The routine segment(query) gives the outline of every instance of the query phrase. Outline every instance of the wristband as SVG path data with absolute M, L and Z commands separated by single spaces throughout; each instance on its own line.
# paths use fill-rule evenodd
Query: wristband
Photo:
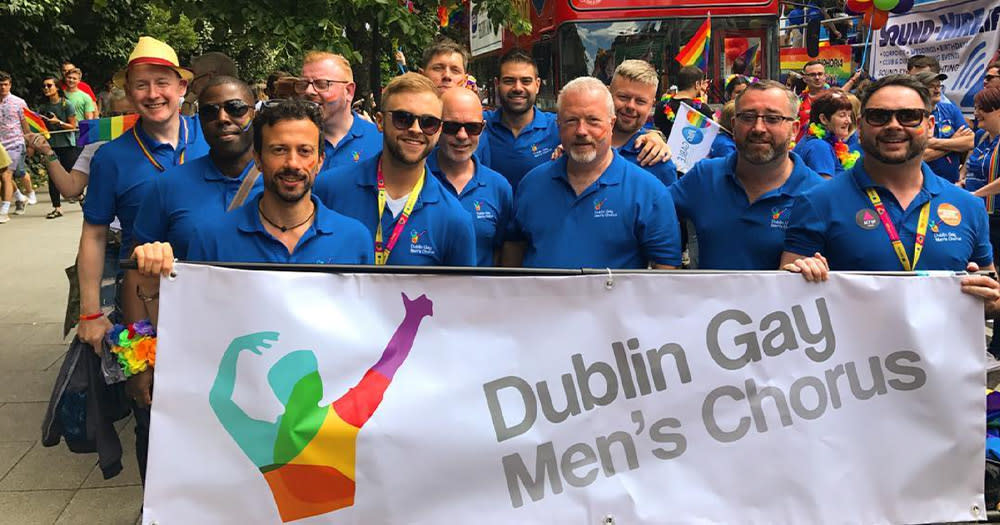
M 78 316 L 80 321 L 89 321 L 98 319 L 104 316 L 104 312 L 99 312 L 91 314 L 83 315 Z
M 115 354 L 126 378 L 149 369 L 155 365 L 156 341 L 156 330 L 148 320 L 142 320 L 128 325 L 115 324 L 109 331 L 107 336 L 111 347 L 111 352 Z
M 53 153 L 49 153 L 45 158 L 46 162 L 58 162 L 59 160 L 58 156 Z

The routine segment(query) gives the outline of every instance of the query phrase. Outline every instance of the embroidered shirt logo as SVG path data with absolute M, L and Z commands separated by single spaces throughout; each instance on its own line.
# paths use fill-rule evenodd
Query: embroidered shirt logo
M 613 210 L 606 207 L 606 203 L 607 198 L 593 200 L 594 214 L 594 218 L 600 218 L 617 217 L 617 213 Z
M 473 204 L 476 220 L 485 220 L 494 219 L 495 215 L 493 211 L 481 201 L 475 200 Z
M 427 230 L 418 231 L 416 230 L 410 230 L 410 241 L 409 250 L 411 254 L 428 255 L 434 255 L 434 250 L 432 245 L 421 242 L 426 240 L 425 236 Z
M 770 215 L 770 227 L 784 230 L 787 229 L 790 215 L 790 208 L 784 208 L 772 207 Z

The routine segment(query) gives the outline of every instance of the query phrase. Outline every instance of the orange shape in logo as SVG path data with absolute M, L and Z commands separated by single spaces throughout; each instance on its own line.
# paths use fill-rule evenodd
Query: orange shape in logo
M 949 203 L 941 203 L 937 209 L 937 213 L 940 219 L 946 224 L 953 227 L 958 226 L 961 222 L 962 217 L 960 211 L 953 205 Z

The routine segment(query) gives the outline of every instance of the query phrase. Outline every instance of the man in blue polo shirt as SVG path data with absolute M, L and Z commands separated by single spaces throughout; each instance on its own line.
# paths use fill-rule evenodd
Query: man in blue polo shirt
M 197 120 L 179 116 L 180 100 L 192 76 L 190 72 L 180 67 L 174 50 L 164 43 L 149 37 L 142 37 L 130 56 L 127 68 L 115 76 L 116 84 L 124 86 L 127 95 L 140 116 L 140 120 L 129 132 L 101 147 L 92 159 L 88 195 L 83 207 L 84 219 L 78 256 L 78 270 L 81 298 L 81 321 L 78 328 L 78 337 L 99 350 L 111 324 L 100 312 L 100 282 L 104 262 L 107 227 L 117 215 L 122 233 L 122 257 L 131 252 L 133 225 L 137 211 L 154 178 L 170 167 L 192 161 L 205 155 L 208 149 Z M 149 411 L 141 393 L 149 385 L 133 381 L 137 376 L 129 378 L 127 388 L 135 403 L 133 410 L 136 416 L 136 451 L 141 478 L 145 478 L 146 454 L 148 443 Z M 127 291 L 135 290 L 134 282 L 127 278 L 121 289 Z
M 530 55 L 519 49 L 513 49 L 500 59 L 498 92 L 501 108 L 495 111 L 485 113 L 486 127 L 491 153 L 491 168 L 505 176 L 514 189 L 528 171 L 550 160 L 555 149 L 560 143 L 559 131 L 555 114 L 542 111 L 534 105 L 541 83 L 536 65 Z M 641 163 L 648 164 L 666 161 L 669 154 L 664 135 L 655 130 L 650 130 L 642 135 L 639 158 Z
M 376 126 L 352 111 L 352 102 L 356 89 L 350 64 L 343 56 L 323 51 L 311 51 L 305 54 L 301 78 L 294 83 L 295 92 L 300 96 L 321 105 L 324 113 L 325 158 L 322 169 L 355 165 L 378 154 L 382 146 L 382 138 Z
M 214 222 L 229 210 L 256 196 L 262 187 L 253 159 L 253 130 L 252 126 L 254 97 L 248 86 L 240 80 L 226 76 L 217 76 L 209 80 L 198 99 L 198 114 L 203 134 L 210 147 L 208 155 L 168 170 L 163 176 L 154 180 L 141 205 L 134 226 L 134 238 L 137 245 L 155 242 L 169 242 L 175 257 L 186 259 L 189 242 L 197 227 Z M 239 203 L 234 201 L 239 193 Z
M 616 118 L 613 130 L 612 145 L 624 159 L 638 166 L 640 150 L 635 143 L 643 133 L 643 129 L 656 102 L 655 97 L 660 77 L 650 63 L 642 60 L 631 59 L 623 61 L 616 69 L 609 88 L 614 101 Z M 671 159 L 663 162 L 641 167 L 652 174 L 667 187 L 677 181 L 677 168 Z
M 934 133 L 923 154 L 923 159 L 937 175 L 953 183 L 959 181 L 959 172 L 964 154 L 972 150 L 974 146 L 974 132 L 965 125 L 965 119 L 960 109 L 949 101 L 942 99 L 942 81 L 948 78 L 946 74 L 923 71 L 912 75 L 930 91 L 933 108 L 932 115 L 934 119 Z
M 314 191 L 323 203 L 334 210 L 359 220 L 368 228 L 375 243 L 375 264 L 426 266 L 474 266 L 477 260 L 474 228 L 472 220 L 455 197 L 445 190 L 435 176 L 428 176 L 425 160 L 437 144 L 441 126 L 442 105 L 436 87 L 425 76 L 415 73 L 406 73 L 393 79 L 383 90 L 383 110 L 375 117 L 384 134 L 384 146 L 381 154 L 357 165 L 321 173 Z
M 864 154 L 848 175 L 827 181 L 798 198 L 792 210 L 781 263 L 784 269 L 802 272 L 806 280 L 825 280 L 827 270 L 892 271 L 934 270 L 957 271 L 994 270 L 987 216 L 981 200 L 937 176 L 922 163 L 922 155 L 934 128 L 930 93 L 922 83 L 907 75 L 890 75 L 872 83 L 863 99 L 859 127 L 860 141 Z M 995 311 L 1000 288 L 997 282 L 985 276 L 974 275 L 962 278 L 962 290 L 986 301 L 987 311 Z
M 473 218 L 477 248 L 477 266 L 497 266 L 505 232 L 512 212 L 513 198 L 511 186 L 503 176 L 484 165 L 475 154 L 484 124 L 482 118 L 482 106 L 476 94 L 466 89 L 450 89 L 442 95 L 443 114 L 442 133 L 437 149 L 427 158 L 427 167 L 440 181 L 444 188 L 457 197 L 462 206 Z
M 534 169 L 526 175 L 516 192 L 514 218 L 503 252 L 504 266 L 564 268 L 645 268 L 650 265 L 656 268 L 674 268 L 680 264 L 680 241 L 678 224 L 671 199 L 665 186 L 649 173 L 625 160 L 611 148 L 612 130 L 615 120 L 612 97 L 606 86 L 595 77 L 580 77 L 566 84 L 557 101 L 561 140 L 565 153 L 560 159 Z
M 725 157 L 703 160 L 669 189 L 679 216 L 694 223 L 699 245 L 699 268 L 735 270 L 775 270 L 780 262 L 792 204 L 798 195 L 823 182 L 822 178 L 805 164 L 789 147 L 799 128 L 797 96 L 780 83 L 765 80 L 751 85 L 737 97 L 733 131 L 737 151 Z

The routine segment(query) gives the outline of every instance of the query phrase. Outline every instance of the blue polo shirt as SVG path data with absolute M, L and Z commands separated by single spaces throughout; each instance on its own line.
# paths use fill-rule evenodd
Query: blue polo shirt
M 517 137 L 501 122 L 501 110 L 484 112 L 486 124 L 485 132 L 488 136 L 488 140 L 491 151 L 491 160 L 489 167 L 503 175 L 515 190 L 523 176 L 534 168 L 550 160 L 554 150 L 560 143 L 556 114 L 542 111 L 534 106 L 532 121 L 520 131 Z
M 936 106 L 932 113 L 935 120 L 934 137 L 942 139 L 952 138 L 959 129 L 966 125 L 964 116 L 959 108 L 955 105 L 942 99 Z M 928 163 L 934 173 L 953 183 L 958 181 L 960 168 L 962 163 L 962 154 L 957 152 L 950 152 L 945 155 Z
M 286 246 L 267 232 L 261 221 L 258 211 L 262 192 L 243 206 L 210 222 L 199 225 L 191 240 L 187 256 L 188 261 L 245 262 L 287 264 L 348 264 L 359 265 L 372 264 L 374 257 L 374 245 L 365 227 L 355 220 L 344 216 L 325 207 L 315 196 L 310 196 L 316 207 L 314 222 L 301 237 L 293 252 L 289 254 Z
M 669 189 L 679 216 L 693 222 L 697 234 L 700 269 L 740 270 L 774 270 L 778 268 L 784 245 L 785 233 L 795 198 L 811 188 L 824 183 L 824 179 L 806 165 L 797 154 L 789 153 L 794 166 L 790 175 L 783 185 L 762 195 L 751 204 L 744 189 L 735 172 L 739 154 L 734 152 L 723 158 L 702 160 Z
M 514 216 L 508 240 L 527 243 L 523 267 L 636 269 L 645 268 L 651 263 L 679 266 L 681 257 L 679 227 L 672 200 L 666 187 L 652 175 L 624 159 L 615 151 L 613 161 L 598 180 L 577 196 L 567 177 L 567 161 L 565 157 L 538 167 L 527 174 L 516 191 Z
M 806 135 L 801 141 L 797 143 L 793 151 L 800 156 L 803 162 L 810 168 L 817 173 L 831 177 L 843 175 L 846 172 L 837 158 L 832 144 L 826 140 Z
M 248 172 L 255 165 L 251 160 L 238 177 L 227 177 L 220 172 L 208 154 L 198 159 L 167 170 L 164 175 L 153 180 L 140 207 L 134 223 L 134 238 L 137 245 L 157 241 L 169 242 L 177 259 L 185 259 L 191 237 L 198 226 L 212 222 L 224 215 Z M 258 176 L 248 196 L 247 202 L 263 189 L 262 177 Z
M 1000 172 L 1000 136 L 988 140 L 984 130 L 978 130 L 975 136 L 976 145 L 970 153 L 966 163 L 966 173 L 965 190 L 973 192 L 991 182 L 990 176 L 996 177 Z M 997 213 L 997 196 L 984 197 L 988 213 Z
M 677 181 L 677 169 L 675 163 L 671 160 L 647 166 L 640 166 L 638 161 L 639 151 L 635 143 L 637 138 L 647 131 L 644 128 L 634 134 L 628 141 L 617 150 L 621 157 L 642 169 L 650 173 L 666 186 L 669 186 Z
M 132 235 L 135 217 L 148 189 L 155 178 L 168 175 L 157 170 L 144 154 L 132 133 L 128 132 L 104 145 L 97 151 L 92 159 L 87 197 L 83 204 L 84 220 L 93 225 L 109 225 L 117 215 L 122 226 L 122 246 L 120 254 L 124 258 L 131 254 L 133 243 Z M 163 166 L 168 168 L 178 165 L 183 154 L 185 162 L 191 162 L 207 154 L 209 148 L 202 135 L 198 118 L 182 116 L 178 144 L 176 148 L 167 143 L 157 143 L 142 130 L 141 121 L 137 123 L 134 128 L 155 159 Z
M 486 267 L 494 266 L 494 254 L 501 248 L 513 209 L 513 193 L 510 185 L 502 175 L 484 165 L 473 155 L 472 159 L 475 164 L 475 170 L 472 177 L 466 184 L 461 193 L 457 193 L 438 164 L 437 157 L 439 150 L 435 149 L 427 159 L 427 167 L 439 180 L 443 188 L 457 198 L 459 202 L 473 220 L 476 240 L 477 266 Z
M 383 145 L 383 138 L 376 125 L 353 112 L 354 121 L 346 134 L 336 146 L 324 140 L 325 159 L 321 171 L 329 168 L 356 164 L 374 156 L 381 152 Z
M 425 178 L 424 185 L 403 232 L 390 254 L 387 264 L 418 266 L 475 266 L 477 258 L 475 233 L 472 220 L 457 199 L 446 191 L 435 176 Z M 325 205 L 338 212 L 358 220 L 369 230 L 369 237 L 374 240 L 378 222 L 377 165 L 381 155 L 362 161 L 357 167 L 351 166 L 335 169 L 317 178 L 313 191 Z M 383 239 L 387 243 L 397 220 L 386 205 L 382 218 Z
M 725 157 L 736 151 L 736 146 L 733 137 L 728 133 L 721 131 L 716 135 L 709 152 L 708 158 L 720 158 Z
M 808 256 L 820 251 L 827 259 L 832 271 L 903 271 L 886 231 L 864 189 L 875 188 L 884 204 L 911 261 L 920 211 L 925 203 L 930 202 L 930 219 L 921 256 L 916 266 L 917 270 L 965 271 L 968 262 L 973 261 L 982 266 L 992 264 L 992 251 L 989 239 L 988 219 L 981 199 L 937 176 L 926 164 L 922 164 L 923 188 L 904 211 L 892 193 L 874 183 L 864 169 L 863 162 L 858 162 L 847 176 L 832 179 L 799 197 L 793 207 L 785 241 L 785 251 Z

